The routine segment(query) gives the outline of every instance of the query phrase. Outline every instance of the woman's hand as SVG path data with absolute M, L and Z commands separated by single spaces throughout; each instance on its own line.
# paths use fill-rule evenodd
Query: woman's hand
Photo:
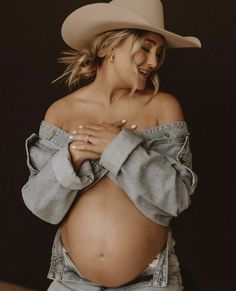
M 87 125 L 80 127 L 75 132 L 70 138 L 72 141 L 69 146 L 73 163 L 77 169 L 82 163 L 82 162 L 88 159 L 99 159 L 104 150 L 107 146 L 116 136 L 123 129 L 121 128 L 127 120 L 123 120 L 111 124 L 104 122 L 100 122 L 95 125 Z

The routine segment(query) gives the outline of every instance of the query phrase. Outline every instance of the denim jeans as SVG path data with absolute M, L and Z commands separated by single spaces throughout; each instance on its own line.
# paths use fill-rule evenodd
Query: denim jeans
M 130 282 L 118 287 L 106 287 L 95 283 L 87 279 L 80 273 L 78 269 L 73 263 L 62 243 L 61 236 L 61 231 L 59 227 L 55 237 L 52 250 L 52 254 L 51 265 L 48 274 L 48 278 L 53 280 L 48 289 L 48 291 L 65 291 L 72 290 L 76 291 L 79 290 L 83 291 L 120 290 L 144 290 L 181 291 L 183 290 L 182 279 L 178 259 L 174 252 L 174 247 L 176 243 L 173 237 L 171 228 L 169 226 L 168 231 L 168 236 L 166 244 L 164 248 L 146 268 L 143 272 Z

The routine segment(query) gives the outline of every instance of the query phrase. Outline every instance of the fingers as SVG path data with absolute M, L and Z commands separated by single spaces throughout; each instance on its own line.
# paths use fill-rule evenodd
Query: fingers
M 101 131 L 103 127 L 110 126 L 117 126 L 119 127 L 124 125 L 127 121 L 126 119 L 121 119 L 123 120 L 119 120 L 113 123 L 108 123 L 101 120 L 98 121 L 97 124 L 93 124 L 84 126 L 85 125 L 80 125 L 78 129 L 73 131 L 72 132 L 73 135 L 80 134 L 88 134 L 96 136 L 95 135 L 95 131 Z
M 125 119 L 123 119 L 118 121 L 114 123 L 113 124 L 113 125 L 118 126 L 122 126 L 128 121 Z
M 70 148 L 78 151 L 83 150 L 94 152 L 98 152 L 97 151 L 96 145 L 91 142 L 92 143 L 88 143 L 83 140 L 81 140 L 74 138 L 70 144 Z M 89 141 L 91 138 L 90 136 Z
M 90 140 L 91 143 L 91 135 L 80 135 L 76 134 L 74 135 L 70 135 L 69 138 L 71 141 L 86 142 L 87 144 Z
M 79 133 L 81 134 L 78 134 L 70 135 L 69 138 L 71 141 L 83 142 L 88 143 L 94 143 L 94 142 L 96 138 L 92 135 L 87 133 L 85 134 Z
M 85 127 L 79 129 L 75 131 L 73 131 L 73 135 L 71 135 L 70 134 L 69 139 L 73 139 L 73 137 L 76 139 L 82 140 L 86 140 L 86 137 L 90 135 L 90 136 L 97 137 L 98 137 L 98 130 L 93 130 L 95 129 L 91 126 L 85 126 L 87 127 L 83 126 Z
M 88 143 L 85 143 L 81 144 L 75 144 L 71 145 L 71 148 L 78 151 L 88 151 L 95 152 L 95 148 L 94 145 Z
M 108 123 L 101 120 L 99 120 L 98 124 L 105 126 L 107 125 L 108 126 L 122 126 L 128 121 L 125 119 L 121 119 L 123 120 L 119 120 L 117 121 L 112 123 Z
M 82 130 L 87 129 L 91 129 L 95 131 L 100 131 L 102 128 L 100 123 L 97 123 L 97 126 L 96 124 L 80 125 L 78 129 L 77 128 L 76 132 L 82 132 Z

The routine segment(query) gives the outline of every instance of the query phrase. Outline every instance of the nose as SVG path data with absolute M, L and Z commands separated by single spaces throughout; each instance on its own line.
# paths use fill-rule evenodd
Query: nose
M 147 64 L 149 68 L 153 70 L 153 69 L 157 68 L 158 64 L 158 59 L 156 55 L 157 54 L 149 54 L 147 61 Z

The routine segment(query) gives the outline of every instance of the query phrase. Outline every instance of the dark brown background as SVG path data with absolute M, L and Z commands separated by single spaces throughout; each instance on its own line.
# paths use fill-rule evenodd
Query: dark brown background
M 235 275 L 235 194 L 235 126 L 235 109 L 234 105 L 236 80 L 235 75 L 235 35 L 233 22 L 236 8 L 234 1 L 202 0 L 183 0 L 175 1 L 165 0 L 164 5 L 166 20 L 166 28 L 182 35 L 196 35 L 202 42 L 202 49 L 176 49 L 167 51 L 167 58 L 164 65 L 160 70 L 161 90 L 169 92 L 178 97 L 184 110 L 191 134 L 191 144 L 193 155 L 193 164 L 199 178 L 199 184 L 192 200 L 192 206 L 171 223 L 176 241 L 176 252 L 180 262 L 183 277 L 187 291 L 211 291 L 236 290 Z M 75 1 L 61 0 L 39 1 L 24 0 L 20 1 L 2 1 L 0 9 L 1 13 L 0 21 L 1 27 L 0 41 L 1 63 L 1 84 L 0 88 L 1 100 L 1 168 L 0 172 L 1 206 L 0 214 L 1 228 L 0 248 L 1 252 L 0 269 L 0 280 L 18 283 L 44 291 L 51 282 L 45 278 L 49 267 L 52 240 L 57 227 L 46 223 L 31 214 L 24 204 L 21 195 L 21 188 L 28 178 L 28 172 L 24 147 L 24 141 L 32 132 L 36 132 L 47 108 L 53 101 L 65 95 L 68 91 L 60 85 L 53 85 L 49 83 L 62 72 L 63 67 L 55 62 L 61 50 L 67 48 L 60 37 L 60 27 L 65 17 L 77 7 L 99 1 Z

